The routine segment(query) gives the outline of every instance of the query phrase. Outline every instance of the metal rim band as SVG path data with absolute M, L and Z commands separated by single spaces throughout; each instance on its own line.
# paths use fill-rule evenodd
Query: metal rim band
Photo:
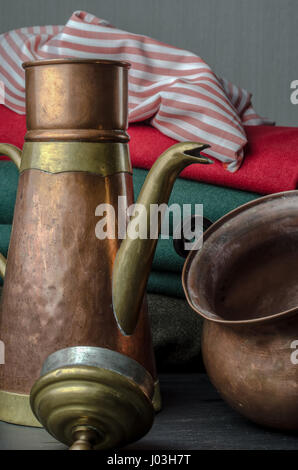
M 80 142 L 95 143 L 126 143 L 129 141 L 129 137 L 125 130 L 109 130 L 87 129 L 42 129 L 38 130 L 30 130 L 26 132 L 25 139 L 26 142 L 47 142 L 58 141 L 62 143 L 69 141 L 80 143 Z
M 50 372 L 59 368 L 84 365 L 108 370 L 115 372 L 132 380 L 140 386 L 140 387 L 149 398 L 152 399 L 154 390 L 154 382 L 151 375 L 143 366 L 133 359 L 121 353 L 105 348 L 85 346 L 79 346 L 62 349 L 48 356 L 42 367 L 41 376 L 45 375 Z
M 21 162 L 20 172 L 30 169 L 36 169 L 51 173 L 58 173 L 76 171 L 82 171 L 100 175 L 105 177 L 116 173 L 123 172 L 132 173 L 128 144 L 116 143 L 101 143 L 79 142 L 27 142 L 24 144 Z
M 88 63 L 95 64 L 113 66 L 121 66 L 128 69 L 132 66 L 129 62 L 122 60 L 95 59 L 85 58 L 57 58 L 55 59 L 45 59 L 41 60 L 27 61 L 22 64 L 22 67 L 25 69 L 29 67 L 58 64 L 84 64 Z

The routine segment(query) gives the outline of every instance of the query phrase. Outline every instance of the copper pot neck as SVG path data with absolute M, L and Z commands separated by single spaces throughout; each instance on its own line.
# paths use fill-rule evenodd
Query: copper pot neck
M 126 132 L 128 121 L 128 70 L 130 65 L 126 62 L 118 61 L 83 59 L 56 59 L 25 63 L 26 91 L 27 133 L 25 137 L 26 141 L 75 141 L 98 142 L 128 142 L 129 138 Z

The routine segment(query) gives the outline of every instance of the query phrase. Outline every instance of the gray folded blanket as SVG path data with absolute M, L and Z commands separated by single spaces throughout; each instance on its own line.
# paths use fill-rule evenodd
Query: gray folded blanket
M 183 299 L 156 294 L 147 294 L 149 311 L 151 321 L 154 349 L 156 357 L 157 367 L 159 372 L 195 372 L 203 370 L 201 355 L 201 344 L 202 318 L 189 307 L 187 301 Z

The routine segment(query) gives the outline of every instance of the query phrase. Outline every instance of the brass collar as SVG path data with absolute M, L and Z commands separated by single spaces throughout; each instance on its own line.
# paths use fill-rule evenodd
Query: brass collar
M 51 173 L 58 173 L 76 171 L 82 171 L 100 175 L 105 177 L 116 173 L 123 172 L 132 173 L 131 162 L 130 163 L 128 144 L 116 143 L 101 143 L 79 142 L 26 142 L 24 145 L 21 163 L 20 172 L 30 169 L 37 169 Z

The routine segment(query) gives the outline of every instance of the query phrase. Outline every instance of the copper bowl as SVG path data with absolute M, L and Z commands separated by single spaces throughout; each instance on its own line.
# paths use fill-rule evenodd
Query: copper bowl
M 190 306 L 205 319 L 202 342 L 202 352 L 208 375 L 219 392 L 231 406 L 256 423 L 280 429 L 298 430 L 298 367 L 295 350 L 298 344 L 298 190 L 263 197 L 237 208 L 216 222 L 205 232 L 203 248 L 190 252 L 185 263 L 183 273 L 183 284 L 185 293 Z

